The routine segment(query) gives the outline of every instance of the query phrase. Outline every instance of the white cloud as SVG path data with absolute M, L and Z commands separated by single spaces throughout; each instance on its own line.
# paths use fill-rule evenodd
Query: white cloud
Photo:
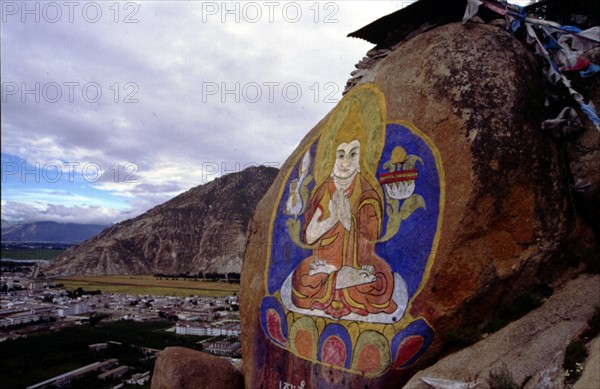
M 29 203 L 17 201 L 2 201 L 2 219 L 14 222 L 45 221 L 51 221 L 63 223 L 102 224 L 110 224 L 121 219 L 122 213 L 114 209 L 100 206 L 68 206 L 61 204 L 39 203 Z
M 296 2 L 288 6 L 288 19 L 281 13 L 287 3 L 278 3 L 270 23 L 266 4 L 256 1 L 262 13 L 257 23 L 250 23 L 252 9 L 243 2 L 226 4 L 247 11 L 237 24 L 231 14 L 223 15 L 222 2 L 95 2 L 103 9 L 98 23 L 90 23 L 82 17 L 82 6 L 75 10 L 73 23 L 68 20 L 68 10 L 64 5 L 62 18 L 56 23 L 49 23 L 42 14 L 38 24 L 29 15 L 26 23 L 21 22 L 20 14 L 8 16 L 2 27 L 2 152 L 34 162 L 61 161 L 99 164 L 105 173 L 98 182 L 83 182 L 95 194 L 86 196 L 101 201 L 97 191 L 105 192 L 106 209 L 102 204 L 78 205 L 65 199 L 53 199 L 43 204 L 16 202 L 16 192 L 2 191 L 3 204 L 19 209 L 12 214 L 35 218 L 37 209 L 40 217 L 68 217 L 52 210 L 64 203 L 72 217 L 89 212 L 99 218 L 121 218 L 124 211 L 134 215 L 227 171 L 235 171 L 248 164 L 265 163 L 280 166 L 302 138 L 335 104 L 323 102 L 329 94 L 337 101 L 354 65 L 373 45 L 357 39 L 345 38 L 348 33 L 407 4 L 401 1 Z M 114 178 L 114 166 L 135 165 L 138 183 L 125 183 Z M 291 23 L 295 6 L 301 7 L 302 16 L 298 22 Z M 28 188 L 28 201 L 35 201 L 35 190 Z M 302 98 L 294 102 L 294 91 L 299 88 Z M 126 18 L 137 19 L 137 23 L 124 23 Z M 256 86 L 260 87 L 261 97 L 257 99 Z M 48 195 L 40 190 L 38 200 Z M 286 96 L 283 87 L 291 85 Z M 335 23 L 324 23 L 327 16 Z

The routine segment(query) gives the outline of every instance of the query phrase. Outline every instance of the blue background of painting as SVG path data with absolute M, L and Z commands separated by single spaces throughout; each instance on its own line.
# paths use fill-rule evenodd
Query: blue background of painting
M 406 127 L 393 123 L 387 125 L 385 144 L 376 173 L 377 180 L 384 173 L 383 164 L 389 160 L 392 150 L 397 146 L 403 147 L 408 155 L 415 154 L 423 159 L 423 165 L 417 162 L 416 167 L 419 173 L 414 194 L 422 195 L 427 209 L 418 209 L 407 219 L 403 221 L 397 234 L 387 242 L 377 244 L 376 249 L 377 254 L 388 262 L 394 272 L 398 272 L 406 282 L 410 299 L 419 287 L 431 250 L 438 222 L 440 193 L 440 181 L 434 155 L 425 141 Z M 302 155 L 288 179 L 277 208 L 271 243 L 271 255 L 268 273 L 268 293 L 272 294 L 279 290 L 287 277 L 298 265 L 302 260 L 311 255 L 311 251 L 299 248 L 291 240 L 287 232 L 286 221 L 294 217 L 284 214 L 285 205 L 289 195 L 289 182 L 297 178 Z M 317 143 L 317 139 L 311 147 L 311 164 L 309 170 L 312 174 Z M 383 236 L 388 219 L 384 209 Z M 314 179 L 308 186 L 310 192 L 315 187 Z M 297 217 L 304 226 L 304 214 Z M 383 200 L 385 204 L 385 191 L 382 187 Z

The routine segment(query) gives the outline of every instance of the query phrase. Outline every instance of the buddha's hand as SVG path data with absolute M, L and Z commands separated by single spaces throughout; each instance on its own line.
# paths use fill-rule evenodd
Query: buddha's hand
M 352 224 L 352 216 L 350 202 L 346 194 L 342 189 L 337 189 L 333 195 L 332 200 L 335 211 L 335 214 L 346 230 L 350 231 Z
M 311 276 L 317 274 L 330 274 L 336 270 L 336 267 L 330 264 L 329 264 L 323 260 L 314 260 L 309 266 L 309 271 L 308 275 Z
M 329 212 L 330 215 L 329 218 L 330 219 L 336 223 L 339 221 L 338 214 L 338 208 L 337 199 L 334 192 L 334 196 L 330 199 L 328 204 Z
M 364 265 L 360 268 L 354 268 L 349 266 L 345 266 L 340 269 L 337 274 L 336 283 L 336 289 L 342 289 L 346 288 L 370 283 L 375 281 L 376 277 L 374 274 L 375 268 L 371 265 Z

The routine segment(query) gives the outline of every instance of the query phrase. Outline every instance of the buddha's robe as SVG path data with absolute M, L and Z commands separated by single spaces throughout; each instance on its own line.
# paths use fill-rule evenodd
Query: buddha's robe
M 358 173 L 346 191 L 350 204 L 352 216 L 352 226 L 348 232 L 339 220 L 330 230 L 326 232 L 314 243 L 316 247 L 312 255 L 302 261 L 294 271 L 292 277 L 292 301 L 298 308 L 320 309 L 335 318 L 340 318 L 353 312 L 365 316 L 372 313 L 390 313 L 396 310 L 396 304 L 392 299 L 394 280 L 390 266 L 375 253 L 375 242 L 381 234 L 382 214 L 382 203 L 378 194 L 361 175 Z M 321 221 L 329 217 L 328 204 L 336 190 L 333 180 L 328 178 L 317 190 L 310 200 L 306 211 L 303 232 L 303 239 L 306 243 L 306 229 L 317 209 L 321 210 Z M 374 274 L 376 278 L 373 282 L 336 290 L 338 272 L 344 265 L 359 269 L 364 265 L 372 265 L 375 269 Z M 317 260 L 323 260 L 337 269 L 329 274 L 322 273 L 309 275 L 310 265 Z

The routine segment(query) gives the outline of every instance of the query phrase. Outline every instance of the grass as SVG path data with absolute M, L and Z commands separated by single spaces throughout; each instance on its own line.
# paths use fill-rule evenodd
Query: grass
M 189 280 L 157 279 L 152 276 L 78 276 L 57 279 L 56 281 L 64 284 L 65 289 L 72 290 L 79 288 L 86 290 L 99 290 L 105 293 L 144 295 L 179 296 L 180 297 L 194 295 L 208 297 L 215 297 L 230 296 L 239 292 L 239 284 L 232 284 L 224 282 L 220 282 L 193 280 Z
M 28 259 L 51 260 L 62 254 L 66 250 L 62 249 L 34 248 L 28 249 L 18 249 L 6 248 L 2 247 L 0 256 L 1 258 L 21 260 Z

